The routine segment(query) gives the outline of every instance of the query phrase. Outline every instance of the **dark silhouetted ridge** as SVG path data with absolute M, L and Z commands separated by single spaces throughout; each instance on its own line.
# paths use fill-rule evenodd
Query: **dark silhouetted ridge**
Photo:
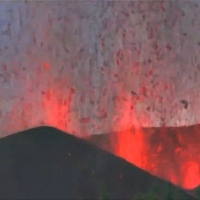
M 14 134 L 10 136 L 0 139 L 0 199 L 97 199 L 102 192 L 103 185 L 108 191 L 113 199 L 130 199 L 136 192 L 140 191 L 144 192 L 148 190 L 151 184 L 157 184 L 162 192 L 167 183 L 130 164 L 124 160 L 97 148 L 85 141 L 51 127 L 35 128 Z M 194 199 L 181 191 L 180 189 L 182 199 Z

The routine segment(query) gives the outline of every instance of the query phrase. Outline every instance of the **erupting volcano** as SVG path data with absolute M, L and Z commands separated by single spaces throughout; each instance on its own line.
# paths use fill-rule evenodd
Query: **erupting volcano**
M 0 128 L 0 138 L 30 128 L 44 126 L 50 126 L 71 134 L 82 139 L 88 138 L 91 142 L 112 153 L 123 158 L 140 168 L 158 177 L 171 182 L 186 189 L 196 188 L 200 183 L 200 117 L 199 113 L 200 97 L 198 89 L 200 85 L 200 36 L 199 32 L 200 16 L 200 1 L 101 1 L 88 1 L 0 1 Z
M 98 146 L 122 157 L 131 163 L 159 177 L 169 181 L 186 189 L 191 190 L 199 186 L 200 182 L 199 178 L 200 176 L 199 165 L 200 161 L 199 138 L 200 125 L 194 125 L 192 126 L 184 127 L 140 128 L 133 128 L 130 130 L 126 130 L 121 132 L 109 134 L 91 136 L 90 141 Z

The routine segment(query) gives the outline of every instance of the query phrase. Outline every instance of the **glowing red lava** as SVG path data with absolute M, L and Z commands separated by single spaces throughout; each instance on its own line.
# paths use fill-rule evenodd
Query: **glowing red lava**
M 123 115 L 121 118 L 122 119 L 118 124 L 122 129 L 122 130 L 128 125 L 130 120 L 135 122 L 135 127 L 133 130 L 129 130 L 121 131 L 117 136 L 117 142 L 115 153 L 119 156 L 124 158 L 128 161 L 135 164 L 137 166 L 141 168 L 145 168 L 146 162 L 146 146 L 144 138 L 144 135 L 142 134 L 142 130 L 138 125 L 136 115 L 131 115 L 133 116 L 128 115 L 128 109 L 130 108 L 131 104 L 132 103 L 127 103 L 122 109 L 124 110 Z
M 198 153 L 194 153 L 194 150 L 189 150 L 188 146 L 184 147 L 184 143 L 180 144 L 173 142 L 175 141 L 172 135 L 170 135 L 170 129 L 168 134 L 166 131 L 162 133 L 161 128 L 158 128 L 158 133 L 155 134 L 156 139 L 154 144 L 150 143 L 154 136 L 150 134 L 150 129 L 135 128 L 131 130 L 122 131 L 117 134 L 117 143 L 115 146 L 115 154 L 123 158 L 129 162 L 134 164 L 142 169 L 147 171 L 154 175 L 171 182 L 184 188 L 190 190 L 195 188 L 200 185 L 200 168 L 198 156 Z M 181 135 L 184 141 L 190 145 L 192 145 L 184 133 L 175 132 L 174 135 Z M 156 140 L 160 142 L 156 145 Z M 178 147 L 182 145 L 182 149 Z
M 137 119 L 138 116 L 136 111 L 131 116 L 129 111 L 133 103 L 128 101 L 122 106 L 123 113 L 118 124 L 122 131 L 117 133 L 117 141 L 115 145 L 115 154 L 123 158 L 129 162 L 161 178 L 171 182 L 182 187 L 186 189 L 194 189 L 200 185 L 200 170 L 198 150 L 198 142 L 196 142 L 199 137 L 198 135 L 200 127 L 196 128 L 182 127 L 174 127 L 142 128 L 138 122 Z M 128 129 L 130 126 L 130 121 L 134 123 L 134 127 Z M 190 135 L 193 134 L 193 137 Z
M 192 189 L 198 187 L 200 183 L 200 175 L 199 171 L 200 167 L 198 162 L 193 161 L 189 161 L 185 163 L 182 168 L 183 172 L 184 174 L 185 172 L 184 184 L 183 182 L 184 187 L 188 189 Z

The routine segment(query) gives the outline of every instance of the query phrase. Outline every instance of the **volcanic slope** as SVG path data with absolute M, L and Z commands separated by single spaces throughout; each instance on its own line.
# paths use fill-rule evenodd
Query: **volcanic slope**
M 97 199 L 106 192 L 109 192 L 110 199 L 130 199 L 135 194 L 140 191 L 144 193 L 150 189 L 150 185 L 155 184 L 159 186 L 158 190 L 162 193 L 168 184 L 161 180 L 136 167 L 122 159 L 111 154 L 105 151 L 101 150 L 85 141 L 51 127 L 40 127 L 23 131 L 0 139 L 0 195 L 0 199 Z M 178 189 L 182 199 L 194 200 L 194 198 L 188 195 L 183 191 Z M 171 186 L 171 191 L 177 191 L 177 187 Z

